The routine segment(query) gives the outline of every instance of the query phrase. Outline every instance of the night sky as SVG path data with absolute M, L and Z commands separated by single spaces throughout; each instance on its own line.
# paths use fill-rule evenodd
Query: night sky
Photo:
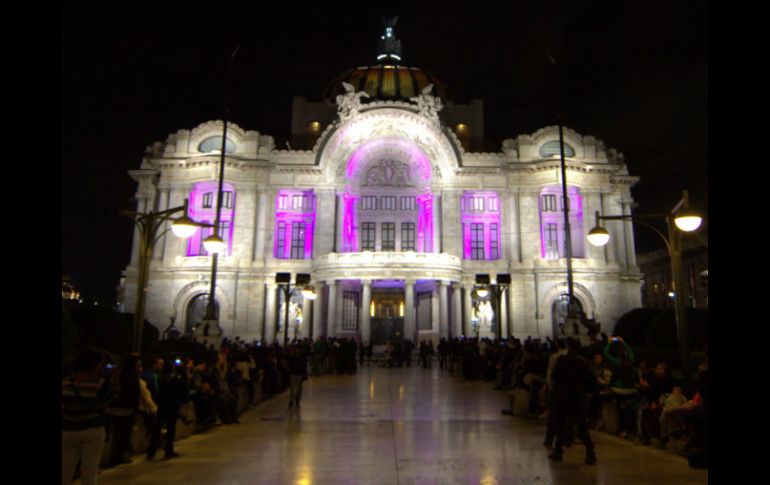
M 630 173 L 642 179 L 632 190 L 638 213 L 665 213 L 680 199 L 682 189 L 690 189 L 691 206 L 708 211 L 707 94 L 707 13 L 704 1 L 524 1 L 302 2 L 282 2 L 280 7 L 264 1 L 117 0 L 112 2 L 71 0 L 63 3 L 62 86 L 62 274 L 70 276 L 86 302 L 114 305 L 120 274 L 129 261 L 133 222 L 118 212 L 135 208 L 132 198 L 137 188 L 127 172 L 139 168 L 145 147 L 181 129 L 191 129 L 207 120 L 222 119 L 226 57 L 240 44 L 230 87 L 230 119 L 242 128 L 272 135 L 281 149 L 289 136 L 292 95 L 303 95 L 316 102 L 333 79 L 346 69 L 375 63 L 377 40 L 384 30 L 381 17 L 399 16 L 394 32 L 402 44 L 403 65 L 424 68 L 447 84 L 457 103 L 483 98 L 489 151 L 499 151 L 501 141 L 556 124 L 557 113 L 563 113 L 564 124 L 582 135 L 591 135 L 624 153 Z M 663 244 L 652 231 L 637 228 L 638 250 L 659 249 Z

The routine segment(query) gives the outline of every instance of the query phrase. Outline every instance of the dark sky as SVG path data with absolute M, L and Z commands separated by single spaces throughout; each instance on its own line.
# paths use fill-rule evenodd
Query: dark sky
M 680 198 L 682 189 L 689 189 L 692 205 L 707 211 L 707 2 L 691 0 L 577 1 L 512 0 L 493 2 L 470 1 L 352 2 L 282 2 L 280 7 L 264 1 L 118 0 L 110 2 L 73 0 L 63 3 L 62 46 L 63 88 L 62 122 L 63 172 L 62 237 L 62 273 L 71 277 L 86 300 L 113 305 L 120 273 L 129 261 L 132 222 L 118 212 L 131 208 L 136 187 L 126 171 L 139 168 L 145 147 L 174 133 L 223 116 L 224 70 L 228 54 L 239 44 L 230 89 L 231 120 L 241 127 L 274 136 L 281 147 L 289 134 L 292 95 L 300 94 L 317 101 L 328 84 L 345 69 L 374 63 L 378 36 L 384 31 L 380 16 L 400 16 L 394 31 L 402 43 L 404 64 L 425 69 L 445 82 L 458 102 L 484 99 L 486 131 L 496 143 L 487 150 L 498 151 L 500 141 L 556 124 L 556 113 L 562 111 L 565 124 L 583 135 L 592 135 L 624 153 L 630 173 L 642 178 L 632 191 L 639 213 L 667 212 Z M 663 244 L 650 230 L 637 229 L 638 249 L 658 249 Z M 548 54 L 556 60 L 556 69 L 549 63 Z

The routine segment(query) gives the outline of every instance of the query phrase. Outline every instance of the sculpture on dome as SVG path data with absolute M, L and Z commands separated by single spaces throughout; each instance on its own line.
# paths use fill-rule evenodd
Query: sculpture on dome
M 437 125 L 439 125 L 438 113 L 443 107 L 443 105 L 440 98 L 430 94 L 435 84 L 430 84 L 423 89 L 421 94 L 418 96 L 410 98 L 410 100 L 417 103 L 421 115 L 426 117 Z
M 361 104 L 360 97 L 370 97 L 367 93 L 363 91 L 355 92 L 355 87 L 348 83 L 344 82 L 342 84 L 347 92 L 343 95 L 337 95 L 336 99 L 336 103 L 338 107 L 338 115 L 342 121 L 346 121 L 355 116 L 360 108 Z

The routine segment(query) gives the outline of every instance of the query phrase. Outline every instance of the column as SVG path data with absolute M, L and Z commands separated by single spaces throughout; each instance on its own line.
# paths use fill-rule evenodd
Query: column
M 337 282 L 333 280 L 329 282 L 329 293 L 327 325 L 327 337 L 332 337 L 336 336 L 337 319 L 336 310 L 336 296 Z
M 155 251 L 153 255 L 153 260 L 163 260 L 166 249 L 166 245 L 176 238 L 169 232 L 165 232 L 160 244 L 156 244 Z M 170 200 L 170 189 L 166 189 L 159 190 L 159 199 L 160 201 L 158 211 L 164 211 L 170 208 L 169 202 Z M 167 220 L 164 224 L 162 229 L 165 230 L 171 228 L 171 223 Z M 175 214 L 174 217 L 182 216 L 181 211 L 179 214 Z
M 360 316 L 361 320 L 360 324 L 361 332 L 361 341 L 367 343 L 371 341 L 371 319 L 370 315 L 371 293 L 372 280 L 361 280 L 362 288 L 362 306 L 360 312 Z
M 507 251 L 504 253 L 509 261 L 519 263 L 522 261 L 521 254 L 521 229 L 519 209 L 519 194 L 515 193 L 510 195 L 507 199 L 507 213 L 501 214 L 501 223 L 503 226 L 501 233 L 508 236 L 504 238 L 507 242 Z
M 541 232 L 539 206 L 538 202 L 539 196 L 539 191 L 529 191 L 520 193 L 519 200 L 520 204 L 519 211 L 521 218 L 519 223 L 521 244 L 521 257 L 523 261 L 528 262 L 541 258 Z
M 452 337 L 457 337 L 463 333 L 462 328 L 462 320 L 463 322 L 462 314 L 461 287 L 457 282 L 452 286 L 453 292 L 453 296 L 452 300 L 453 304 L 452 320 Z
M 267 232 L 270 228 L 268 226 L 268 207 L 271 200 L 274 200 L 274 195 L 272 196 L 265 190 L 263 189 L 258 192 L 258 207 L 255 226 L 256 238 L 255 236 L 254 260 L 259 261 L 265 259 Z
M 334 231 L 336 226 L 335 221 L 335 194 L 333 189 L 318 189 L 317 194 L 316 216 L 315 233 L 316 231 L 315 243 L 315 254 L 318 256 L 334 252 Z
M 637 267 L 635 253 L 635 245 L 633 235 L 633 222 L 629 219 L 623 221 L 625 241 L 627 268 Z M 622 203 L 624 215 L 632 215 L 631 202 L 627 201 Z
M 433 193 L 432 210 L 432 253 L 439 253 L 441 250 L 440 244 L 441 240 L 440 228 L 441 229 L 440 211 L 441 201 L 441 195 L 437 193 Z
M 335 194 L 335 207 L 334 211 L 335 223 L 335 234 L 334 241 L 336 241 L 334 252 L 340 253 L 343 252 L 343 236 L 344 202 L 343 194 Z
M 310 318 L 311 309 L 312 301 L 308 298 L 303 296 L 302 313 L 303 318 L 300 329 L 298 333 L 298 338 L 302 339 L 310 335 L 309 331 L 310 327 L 313 323 Z
M 268 344 L 270 344 L 274 342 L 276 335 L 276 307 L 277 285 L 271 281 L 266 284 L 266 297 L 265 301 L 266 315 L 264 325 L 264 330 L 263 335 Z
M 473 284 L 464 284 L 463 286 L 464 312 L 464 321 L 462 334 L 468 337 L 473 337 L 472 319 L 472 315 L 473 305 L 471 294 L 473 290 Z
M 602 212 L 601 199 L 601 194 L 597 192 L 586 192 L 583 198 L 584 204 L 583 214 L 584 234 L 587 235 L 589 231 L 598 224 L 605 226 L 605 224 L 596 220 L 595 213 L 598 211 L 601 216 Z M 585 239 L 584 246 L 586 249 L 586 256 L 591 260 L 606 264 L 606 259 L 604 247 L 597 247 L 589 243 Z
M 184 239 L 171 236 L 173 237 L 166 237 L 163 246 L 163 261 L 166 266 L 173 264 L 174 260 L 177 256 L 186 256 L 189 239 Z M 189 199 L 190 190 L 169 189 L 167 207 L 174 207 L 183 206 L 185 197 Z M 181 216 L 182 212 L 174 215 L 174 217 Z
M 511 334 L 509 329 L 508 320 L 508 307 L 507 303 L 510 290 L 510 286 L 506 287 L 501 296 L 500 306 L 501 316 L 501 330 L 502 334 L 499 338 L 508 338 Z
M 437 332 L 440 327 L 440 316 L 439 281 L 434 281 L 434 289 L 431 295 L 431 332 Z
M 254 253 L 255 245 L 254 236 L 257 228 L 254 225 L 256 220 L 257 204 L 258 198 L 255 187 L 236 184 L 234 196 L 233 232 L 232 255 L 236 258 L 236 261 L 242 261 L 248 264 L 254 260 Z
M 437 285 L 439 294 L 439 302 L 440 306 L 439 311 L 439 321 L 440 337 L 449 339 L 449 325 L 448 288 L 447 282 L 441 281 L 437 281 Z
M 415 325 L 415 311 L 414 290 L 415 280 L 411 279 L 405 279 L 405 323 L 404 330 L 405 338 L 410 339 L 414 342 L 417 343 L 415 335 L 416 330 Z
M 313 338 L 314 340 L 323 335 L 324 335 L 323 326 L 323 314 L 324 282 L 317 282 L 316 287 L 316 299 L 312 302 L 313 314 Z

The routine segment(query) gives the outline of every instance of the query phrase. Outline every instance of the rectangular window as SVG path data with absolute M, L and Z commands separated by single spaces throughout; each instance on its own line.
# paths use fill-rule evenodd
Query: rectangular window
M 344 291 L 343 295 L 342 328 L 344 330 L 350 330 L 354 331 L 358 329 L 358 293 L 351 291 Z
M 401 251 L 415 251 L 415 223 L 402 223 L 401 228 L 402 228 L 401 235 Z
M 381 251 L 395 251 L 395 223 L 382 223 L 382 234 Z
M 471 200 L 471 211 L 479 212 L 483 212 L 484 210 L 484 197 L 472 197 Z
M 397 209 L 396 204 L 396 197 L 394 196 L 382 196 L 382 201 L 381 209 L 384 210 L 395 210 Z
M 401 211 L 413 211 L 416 209 L 415 196 L 401 196 Z
M 285 222 L 278 222 L 276 232 L 276 248 L 275 257 L 279 259 L 284 259 L 285 237 Z
M 362 204 L 361 206 L 362 210 L 376 210 L 377 208 L 377 198 L 374 196 L 363 196 L 362 199 Z
M 498 201 L 497 197 L 489 197 L 488 200 L 488 210 L 491 211 L 498 211 Z
M 230 191 L 226 191 L 222 193 L 223 200 L 222 205 L 223 208 L 226 208 L 231 209 L 232 207 L 232 194 L 234 194 Z
M 280 195 L 278 198 L 278 205 L 279 209 L 288 209 L 288 195 Z
M 293 195 L 293 201 L 292 208 L 295 209 L 300 209 L 304 206 L 303 205 L 302 201 L 303 197 L 302 195 Z
M 552 194 L 547 194 L 542 196 L 542 212 L 556 212 L 556 196 Z
M 490 226 L 490 251 L 489 260 L 495 260 L 499 259 L 499 247 L 498 224 L 492 223 Z
M 371 222 L 363 222 L 361 228 L 361 243 L 362 251 L 376 251 L 376 224 Z
M 545 259 L 559 259 L 558 236 L 558 225 L 553 223 L 545 224 L 544 234 L 545 244 Z
M 291 248 L 291 259 L 304 259 L 305 253 L 304 247 L 305 245 L 305 222 L 294 222 L 292 225 Z
M 471 223 L 471 260 L 485 260 L 484 247 L 484 225 L 481 223 Z
M 212 208 L 212 194 L 213 193 L 209 192 L 203 194 L 202 203 L 202 208 Z

